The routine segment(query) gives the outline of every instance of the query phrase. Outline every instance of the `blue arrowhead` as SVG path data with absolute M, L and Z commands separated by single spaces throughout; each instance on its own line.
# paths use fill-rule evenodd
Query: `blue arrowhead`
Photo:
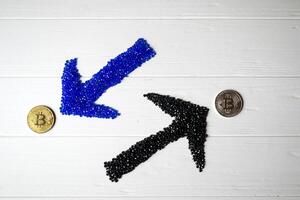
M 106 118 L 116 118 L 120 113 L 115 109 L 105 105 L 99 104 L 95 104 L 95 101 L 109 88 L 118 84 L 133 71 L 147 61 L 154 57 L 156 53 L 143 38 L 137 40 L 133 46 L 129 48 L 126 52 L 122 53 L 115 58 L 109 61 L 105 67 L 104 67 L 89 80 L 83 83 L 82 82 L 77 67 L 77 58 L 66 61 L 64 71 L 62 77 L 62 94 L 60 112 L 65 115 L 76 115 L 89 117 Z

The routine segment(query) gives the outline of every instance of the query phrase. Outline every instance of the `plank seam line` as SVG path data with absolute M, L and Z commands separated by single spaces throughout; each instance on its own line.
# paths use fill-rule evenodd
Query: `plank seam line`
M 134 79 L 135 78 L 181 78 L 258 78 L 256 79 L 263 78 L 271 78 L 269 79 L 276 78 L 284 79 L 287 78 L 293 78 L 297 79 L 300 78 L 300 75 L 269 75 L 271 76 L 263 75 L 201 75 L 197 76 L 193 75 L 177 75 L 171 76 L 173 75 L 168 76 L 160 75 L 155 76 L 151 75 L 147 76 L 148 75 L 143 75 L 139 76 L 135 75 L 136 76 L 128 76 L 127 79 L 130 78 Z M 0 79 L 19 79 L 17 78 L 24 79 L 39 79 L 44 78 L 55 79 L 59 79 L 62 77 L 58 76 L 0 76 Z M 93 76 L 81 76 L 81 78 L 85 79 L 89 79 Z
M 0 21 L 4 21 L 23 20 L 30 20 L 34 21 L 39 20 L 47 20 L 68 21 L 72 21 L 76 20 L 81 21 L 87 20 L 85 21 L 106 21 L 104 20 L 111 21 L 147 21 L 154 20 L 152 21 L 161 20 L 167 21 L 190 20 L 235 20 L 239 21 L 248 20 L 300 20 L 300 16 L 296 15 L 295 17 L 228 17 L 222 16 L 218 17 L 214 16 L 200 17 L 193 17 L 189 16 L 185 17 L 143 17 L 138 18 L 130 17 L 119 18 L 107 17 L 85 17 L 87 18 L 81 17 L 36 17 L 38 18 L 32 17 L 0 17 Z
M 161 195 L 137 196 L 126 196 L 122 195 L 118 196 L 104 196 L 106 195 L 100 196 L 101 195 L 93 196 L 66 196 L 68 195 L 62 196 L 50 196 L 52 195 L 46 196 L 48 195 L 42 196 L 26 195 L 22 196 L 21 195 L 19 196 L 0 196 L 0 198 L 168 198 L 173 197 L 173 198 L 192 197 L 229 197 L 233 198 L 250 197 L 262 198 L 273 197 L 278 197 L 276 198 L 283 197 L 300 197 L 300 196 L 297 195 L 295 196 L 269 195 L 265 195 L 259 196 L 260 195 L 248 196 L 250 195 L 245 196 L 237 195 L 239 196 L 213 195 L 169 195 Z
M 24 135 L 0 135 L 0 138 L 37 138 L 35 139 L 44 138 L 142 138 L 147 137 L 147 135 L 143 135 L 139 136 L 135 135 L 129 136 L 115 135 L 109 136 L 111 135 L 71 135 L 57 136 L 35 135 L 37 136 L 31 135 L 26 136 Z M 300 137 L 300 135 L 223 135 L 225 136 L 219 135 L 208 135 L 208 138 L 253 138 L 296 138 Z

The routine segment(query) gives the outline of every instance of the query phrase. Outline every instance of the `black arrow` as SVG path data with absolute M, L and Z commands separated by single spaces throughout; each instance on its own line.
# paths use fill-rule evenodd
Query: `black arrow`
M 170 143 L 178 140 L 178 139 L 186 136 L 188 140 L 190 150 L 197 167 L 201 173 L 205 165 L 205 156 L 204 145 L 207 136 L 206 131 L 206 119 L 209 109 L 174 97 L 152 93 L 143 95 L 160 107 L 164 112 L 175 118 L 170 125 L 157 133 L 149 136 L 131 146 L 128 150 L 124 151 L 110 161 L 104 163 L 108 175 L 111 181 L 117 182 L 123 175 L 132 171 L 140 164 L 148 159 L 159 150 L 162 149 Z

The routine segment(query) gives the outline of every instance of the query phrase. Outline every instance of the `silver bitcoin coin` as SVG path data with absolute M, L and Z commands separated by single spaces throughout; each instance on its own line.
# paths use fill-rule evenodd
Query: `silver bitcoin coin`
M 227 117 L 231 117 L 235 116 L 240 113 L 243 107 L 243 98 L 237 91 L 230 89 L 222 91 L 218 94 L 215 100 L 215 106 L 217 110 L 222 116 Z

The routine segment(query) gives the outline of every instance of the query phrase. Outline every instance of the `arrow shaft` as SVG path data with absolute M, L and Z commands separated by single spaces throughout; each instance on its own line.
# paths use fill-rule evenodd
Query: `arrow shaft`
M 106 66 L 101 69 L 98 73 L 94 74 L 90 80 L 86 81 L 84 85 L 85 91 L 95 91 L 92 93 L 87 92 L 87 97 L 90 101 L 94 102 L 109 88 L 118 84 L 127 76 L 133 71 L 147 61 L 154 57 L 156 53 L 144 39 L 138 39 L 134 45 L 127 49 L 127 50 L 108 62 Z
M 136 143 L 136 144 L 131 146 L 128 150 L 124 151 L 110 161 L 104 163 L 107 173 L 108 177 L 109 176 L 111 180 L 116 182 L 125 174 L 130 172 L 136 168 L 140 164 L 144 162 L 150 158 L 154 154 L 158 151 L 162 149 L 170 143 L 176 141 L 180 138 L 185 136 L 185 133 L 182 128 L 180 123 L 178 123 L 177 119 L 174 119 L 171 125 L 163 129 L 165 130 L 160 131 L 154 135 L 151 135 Z

